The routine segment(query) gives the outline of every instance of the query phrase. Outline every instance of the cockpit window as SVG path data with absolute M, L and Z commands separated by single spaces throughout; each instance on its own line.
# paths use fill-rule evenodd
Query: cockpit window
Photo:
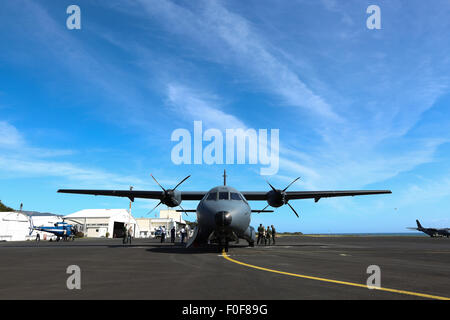
M 242 199 L 238 193 L 231 193 L 230 196 L 231 196 L 231 200 L 242 200 Z
M 209 193 L 209 195 L 208 195 L 206 200 L 217 200 L 217 193 L 215 192 L 211 192 L 213 193 Z
M 219 192 L 219 200 L 229 200 L 229 193 L 227 192 Z

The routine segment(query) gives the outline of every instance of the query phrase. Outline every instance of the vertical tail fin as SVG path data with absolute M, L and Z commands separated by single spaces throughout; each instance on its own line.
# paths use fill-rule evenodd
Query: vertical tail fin
M 420 220 L 416 220 L 416 221 L 418 228 L 423 228 L 419 221 Z

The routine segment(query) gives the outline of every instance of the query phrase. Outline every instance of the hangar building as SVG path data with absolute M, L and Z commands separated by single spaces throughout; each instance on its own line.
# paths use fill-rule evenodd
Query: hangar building
M 23 241 L 27 240 L 30 230 L 30 222 L 29 217 L 25 214 L 18 212 L 11 211 L 13 212 L 0 212 L 0 241 Z
M 123 230 L 124 224 L 128 229 L 131 225 L 134 236 L 140 235 L 139 227 L 136 221 L 126 209 L 85 209 L 68 215 L 67 214 L 64 218 L 67 223 L 73 223 L 78 224 L 78 230 L 84 233 L 85 237 L 100 237 L 119 238 L 123 236 Z

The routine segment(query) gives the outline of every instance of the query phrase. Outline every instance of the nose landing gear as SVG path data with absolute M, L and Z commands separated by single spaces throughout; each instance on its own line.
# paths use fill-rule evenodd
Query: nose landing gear
M 229 244 L 228 240 L 220 240 L 219 243 L 218 247 L 219 253 L 222 253 L 223 251 L 228 252 L 229 248 Z

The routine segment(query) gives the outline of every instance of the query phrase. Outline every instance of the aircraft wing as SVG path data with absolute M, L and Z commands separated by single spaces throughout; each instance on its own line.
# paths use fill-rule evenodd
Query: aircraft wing
M 392 192 L 389 190 L 349 190 L 345 191 L 287 191 L 286 196 L 288 200 L 303 199 L 315 199 L 316 203 L 321 198 L 331 197 L 354 196 L 364 195 L 385 194 Z M 133 201 L 135 198 L 160 199 L 164 196 L 164 191 L 115 190 L 98 190 L 76 189 L 59 189 L 59 193 L 85 194 L 90 195 L 112 196 L 121 197 L 126 197 Z M 263 201 L 267 200 L 268 191 L 246 191 L 241 192 L 248 201 Z M 182 201 L 183 200 L 201 200 L 208 191 L 180 191 Z
M 157 199 L 161 199 L 164 195 L 164 191 L 157 191 L 121 190 L 98 190 L 76 189 L 59 189 L 58 192 L 61 193 L 82 194 L 107 196 L 126 197 L 133 201 L 136 198 Z M 182 200 L 201 200 L 208 191 L 180 191 L 181 196 Z
M 346 190 L 344 191 L 287 191 L 286 194 L 287 200 L 304 199 L 315 199 L 315 202 L 319 201 L 320 198 L 334 197 L 351 196 L 368 195 L 383 194 L 393 193 L 389 190 Z M 253 192 L 242 192 L 245 198 L 250 201 L 257 200 L 267 200 L 267 192 Z

